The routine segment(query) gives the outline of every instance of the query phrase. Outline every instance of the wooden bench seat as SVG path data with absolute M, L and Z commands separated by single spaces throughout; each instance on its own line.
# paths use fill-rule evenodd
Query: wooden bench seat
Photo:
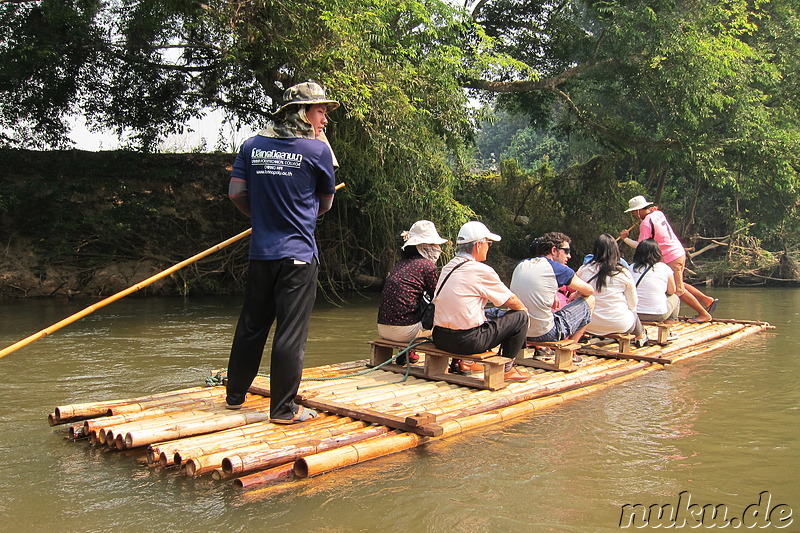
M 579 346 L 578 353 L 585 355 L 590 355 L 598 357 L 621 359 L 627 359 L 651 362 L 663 364 L 668 364 L 672 361 L 664 358 L 652 355 L 646 355 L 638 353 L 630 348 L 635 336 L 631 334 L 606 334 L 601 336 L 608 340 L 597 343 L 590 343 Z M 601 348 L 608 344 L 613 344 L 613 341 L 617 341 L 618 347 L 616 351 L 608 350 Z
M 614 339 L 618 342 L 618 352 L 621 354 L 632 354 L 632 343 L 636 337 L 631 334 L 606 334 L 602 336 L 604 337 Z
M 422 367 L 412 365 L 408 370 L 410 375 L 420 378 L 447 382 L 480 389 L 495 390 L 503 388 L 507 385 L 504 378 L 504 367 L 508 359 L 490 351 L 482 353 L 465 355 L 455 354 L 441 350 L 431 343 L 424 343 L 418 346 L 413 350 L 426 356 Z M 401 351 L 407 347 L 407 343 L 397 342 L 384 339 L 370 341 L 371 349 L 370 362 L 369 366 L 377 366 L 391 359 L 395 350 Z M 484 365 L 483 377 L 478 377 L 448 373 L 449 363 L 454 358 L 478 362 Z M 380 368 L 397 373 L 405 373 L 407 369 L 405 365 L 390 363 Z
M 563 340 L 547 342 L 529 342 L 527 348 L 517 357 L 516 361 L 519 365 L 549 370 L 568 372 L 576 371 L 578 367 L 573 364 L 573 352 L 581 346 L 568 338 Z M 536 347 L 553 349 L 555 353 L 554 362 L 550 363 L 533 358 L 535 346 Z
M 674 322 L 642 322 L 643 325 L 657 326 L 658 330 L 656 339 L 653 340 L 660 345 L 666 345 L 670 342 L 669 338 L 670 334 L 670 329 L 674 324 Z

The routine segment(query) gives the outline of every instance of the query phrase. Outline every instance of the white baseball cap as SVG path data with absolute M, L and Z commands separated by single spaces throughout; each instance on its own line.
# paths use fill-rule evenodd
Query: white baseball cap
M 490 232 L 488 228 L 483 223 L 476 221 L 471 221 L 464 224 L 459 230 L 457 238 L 457 244 L 462 244 L 474 242 L 486 239 L 494 241 L 500 241 L 501 237 L 498 235 Z

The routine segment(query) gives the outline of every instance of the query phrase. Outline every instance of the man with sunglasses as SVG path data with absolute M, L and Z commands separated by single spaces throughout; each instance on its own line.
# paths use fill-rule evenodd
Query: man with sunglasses
M 531 258 L 524 260 L 518 264 L 513 273 L 510 287 L 527 308 L 530 319 L 527 334 L 528 342 L 551 342 L 569 338 L 577 342 L 581 337 L 590 321 L 594 303 L 594 288 L 576 276 L 575 271 L 566 265 L 571 254 L 570 239 L 567 235 L 557 232 L 549 232 L 534 240 L 530 248 Z M 566 305 L 562 307 L 557 297 L 559 286 L 566 286 L 572 290 Z

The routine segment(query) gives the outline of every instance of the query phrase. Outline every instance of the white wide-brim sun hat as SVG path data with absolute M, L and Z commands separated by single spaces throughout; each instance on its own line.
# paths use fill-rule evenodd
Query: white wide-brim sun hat
M 419 220 L 413 224 L 409 230 L 401 233 L 401 235 L 405 241 L 402 247 L 404 249 L 408 246 L 414 246 L 420 244 L 432 244 L 441 245 L 448 241 L 440 237 L 433 222 L 426 220 Z
M 648 206 L 654 202 L 648 202 L 644 196 L 639 195 L 634 197 L 629 200 L 629 208 L 624 212 L 630 212 L 636 210 L 643 209 Z

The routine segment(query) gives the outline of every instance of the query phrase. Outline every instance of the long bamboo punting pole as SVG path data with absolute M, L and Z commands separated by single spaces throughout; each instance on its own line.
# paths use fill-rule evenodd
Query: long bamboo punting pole
M 249 235 L 252 230 L 248 229 L 218 244 L 152 276 L 94 304 L 89 306 L 78 312 L 65 318 L 58 322 L 7 347 L 0 351 L 0 358 L 5 356 L 78 320 L 109 304 L 114 302 L 173 273 L 182 268 L 224 248 L 233 243 Z
M 147 286 L 185 267 L 234 243 L 251 234 L 252 229 L 250 228 L 242 232 L 168 268 L 154 275 L 92 305 L 50 326 L 15 343 L 0 351 L 1 358 L 17 350 L 86 316 L 99 309 Z M 334 188 L 338 190 L 345 186 L 345 183 L 340 183 Z

